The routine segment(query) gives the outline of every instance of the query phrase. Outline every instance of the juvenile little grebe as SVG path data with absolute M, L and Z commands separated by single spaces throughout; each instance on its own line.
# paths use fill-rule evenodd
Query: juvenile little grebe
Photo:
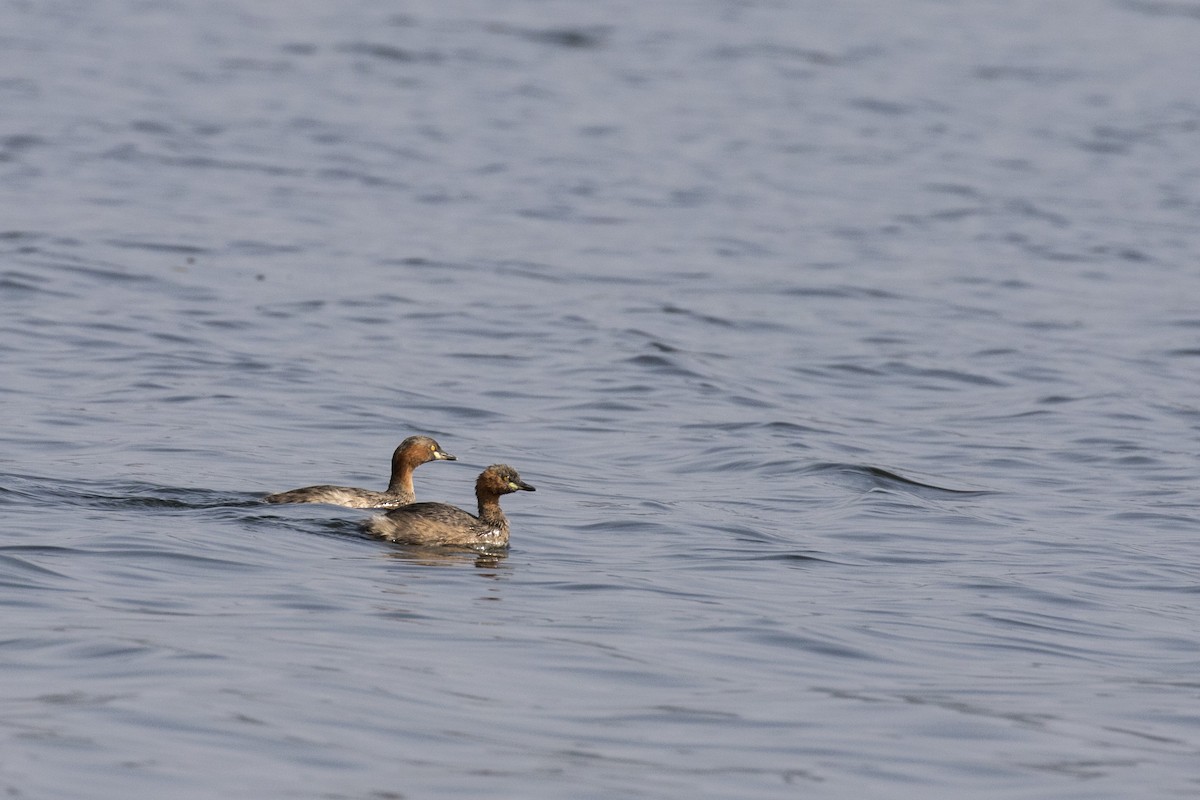
M 426 436 L 413 436 L 404 440 L 395 450 L 392 457 L 390 482 L 386 491 L 381 492 L 357 488 L 328 485 L 317 485 L 269 495 L 263 499 L 269 503 L 321 503 L 354 508 L 395 508 L 413 503 L 415 499 L 412 477 L 415 468 L 430 461 L 440 460 L 455 461 L 455 456 L 445 452 L 435 440 Z
M 445 503 L 423 502 L 397 508 L 367 521 L 364 526 L 371 533 L 397 543 L 480 548 L 503 548 L 509 546 L 509 522 L 498 504 L 501 495 L 518 491 L 535 491 L 535 487 L 523 482 L 516 470 L 506 465 L 491 465 L 480 474 L 476 483 L 476 494 L 478 505 L 478 517 Z

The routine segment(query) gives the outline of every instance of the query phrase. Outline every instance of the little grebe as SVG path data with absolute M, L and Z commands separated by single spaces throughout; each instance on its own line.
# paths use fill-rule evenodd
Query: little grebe
M 354 508 L 395 508 L 413 503 L 415 499 L 412 477 L 415 468 L 430 461 L 440 460 L 455 461 L 456 457 L 444 451 L 434 439 L 426 436 L 413 436 L 404 440 L 395 450 L 392 457 L 391 478 L 387 490 L 382 492 L 356 488 L 328 485 L 317 485 L 269 495 L 263 499 L 269 503 L 321 503 Z
M 535 487 L 523 482 L 515 469 L 503 464 L 490 466 L 479 475 L 476 484 L 478 517 L 451 505 L 431 502 L 417 503 L 397 508 L 367 521 L 364 526 L 370 533 L 397 543 L 461 547 L 484 549 L 508 547 L 510 525 L 499 504 L 499 496 L 518 491 L 535 491 Z

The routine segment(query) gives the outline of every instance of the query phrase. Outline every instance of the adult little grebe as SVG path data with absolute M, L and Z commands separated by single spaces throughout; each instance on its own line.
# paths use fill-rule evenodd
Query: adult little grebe
M 404 440 L 395 450 L 392 457 L 391 477 L 387 490 L 382 492 L 356 488 L 328 485 L 317 485 L 269 495 L 263 499 L 269 503 L 322 503 L 354 508 L 395 508 L 413 503 L 415 499 L 412 477 L 415 468 L 430 461 L 440 460 L 455 461 L 456 457 L 444 451 L 434 439 L 426 436 L 413 436 Z

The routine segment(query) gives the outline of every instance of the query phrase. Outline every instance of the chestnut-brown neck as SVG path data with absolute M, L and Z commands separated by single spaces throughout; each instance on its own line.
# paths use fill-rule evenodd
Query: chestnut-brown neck
M 418 465 L 425 462 L 414 460 L 411 450 L 402 450 L 394 453 L 392 461 L 391 476 L 388 488 L 388 493 L 395 493 L 402 492 L 413 493 L 413 472 Z

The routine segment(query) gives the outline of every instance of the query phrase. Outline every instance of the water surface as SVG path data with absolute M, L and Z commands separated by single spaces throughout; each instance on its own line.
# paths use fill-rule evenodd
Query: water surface
M 0 599 L 6 621 L 0 643 L 0 786 L 13 797 L 604 798 L 908 797 L 1061 798 L 1193 797 L 1200 788 L 1197 445 L 1200 268 L 1197 8 L 1189 2 L 1017 3 L 413 3 L 106 3 L 10 3 L 0 11 L 0 404 Z M 500 557 L 401 548 L 364 537 L 361 511 L 258 503 L 263 494 L 323 481 L 383 488 L 390 450 L 410 433 L 430 433 L 461 460 L 418 470 L 418 496 L 470 506 L 473 477 L 487 463 L 510 462 L 539 492 L 506 497 L 514 548 Z

